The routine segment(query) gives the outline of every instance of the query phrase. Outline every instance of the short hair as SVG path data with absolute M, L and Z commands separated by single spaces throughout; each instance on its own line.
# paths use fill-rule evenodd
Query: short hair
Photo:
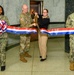
M 43 9 L 47 11 L 48 14 L 48 9 Z
M 4 10 L 2 6 L 0 4 L 0 9 L 1 7 L 2 11 L 1 15 L 4 15 Z

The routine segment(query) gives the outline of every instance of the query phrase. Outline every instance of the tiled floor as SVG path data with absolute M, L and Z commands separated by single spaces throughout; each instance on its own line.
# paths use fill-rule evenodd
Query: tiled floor
M 29 52 L 32 56 L 32 58 L 27 58 L 27 57 L 25 58 L 29 61 L 26 63 L 24 63 L 19 60 L 19 47 L 20 49 L 19 45 L 15 46 L 16 47 L 9 48 L 9 50 L 7 52 L 7 56 L 6 63 L 7 61 L 6 66 L 7 64 L 6 68 L 7 69 L 3 72 L 0 71 L 0 75 L 74 75 L 74 71 L 70 71 L 69 68 L 69 54 L 67 53 L 65 53 L 64 48 L 65 48 L 64 45 L 64 36 L 63 38 L 59 37 L 61 38 L 57 38 L 51 37 L 53 38 L 49 38 L 47 48 L 48 46 L 48 49 L 47 60 L 43 62 L 40 62 L 39 53 L 38 45 L 37 41 L 31 42 L 31 47 Z

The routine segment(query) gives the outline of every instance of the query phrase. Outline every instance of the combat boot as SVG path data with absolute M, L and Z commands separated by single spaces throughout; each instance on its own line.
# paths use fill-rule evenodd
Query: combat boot
M 23 53 L 21 53 L 20 56 L 20 60 L 25 63 L 28 61 L 24 58 L 24 57 Z
M 29 52 L 25 52 L 24 55 L 26 57 L 33 57 L 27 53 Z
M 70 70 L 73 71 L 74 71 L 74 62 L 70 62 Z

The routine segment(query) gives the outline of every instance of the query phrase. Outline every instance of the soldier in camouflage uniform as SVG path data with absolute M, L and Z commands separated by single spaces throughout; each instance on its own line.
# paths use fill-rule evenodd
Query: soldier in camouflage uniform
M 30 46 L 30 34 L 23 34 L 21 35 L 20 36 L 20 60 L 23 62 L 27 62 L 27 60 L 23 57 L 30 57 L 32 56 L 28 54 L 28 53 Z M 28 11 L 28 9 L 27 5 L 24 4 L 22 7 L 22 12 L 20 16 L 20 27 L 23 28 L 29 28 L 31 26 L 32 20 L 31 15 Z
M 7 38 L 7 33 L 3 33 L 1 34 L 0 35 L 0 63 L 1 71 L 4 71 L 6 66 L 6 54 L 5 49 L 6 51 Z M 9 23 L 8 19 L 5 15 L 4 17 L 4 11 L 2 6 L 0 6 L 0 20 L 3 20 L 7 22 L 8 25 Z
M 69 42 L 70 40 L 70 70 L 74 71 L 74 35 L 72 34 L 69 35 L 70 39 Z M 66 23 L 66 27 L 69 28 L 74 28 L 74 13 L 72 13 L 72 14 L 68 16 Z

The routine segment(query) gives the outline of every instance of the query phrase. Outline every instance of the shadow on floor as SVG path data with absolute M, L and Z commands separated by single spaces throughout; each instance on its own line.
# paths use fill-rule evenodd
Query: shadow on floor
M 6 47 L 6 51 L 10 49 L 19 45 L 19 43 L 17 43 Z

